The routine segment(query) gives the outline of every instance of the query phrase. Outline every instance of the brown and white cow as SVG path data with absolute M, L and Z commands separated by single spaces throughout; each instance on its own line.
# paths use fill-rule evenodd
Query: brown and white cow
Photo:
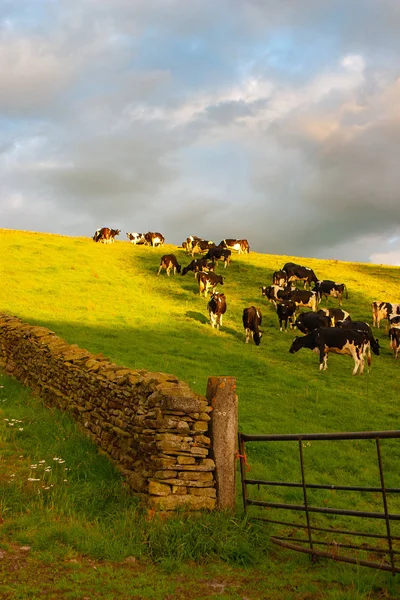
M 210 260 L 218 262 L 221 259 L 224 263 L 225 268 L 230 264 L 232 251 L 226 248 L 213 247 L 215 248 L 210 248 L 204 258 Z
M 216 246 L 215 242 L 211 240 L 198 240 L 193 243 L 191 251 L 192 256 L 193 256 L 198 253 L 201 254 L 205 252 L 208 252 L 211 248 L 215 248 Z
M 96 242 L 105 243 L 112 243 L 114 242 L 114 238 L 121 233 L 121 229 L 112 229 L 105 227 L 97 229 L 92 239 Z
M 160 266 L 158 270 L 157 275 L 159 275 L 162 269 L 166 270 L 168 276 L 170 276 L 171 269 L 173 269 L 174 275 L 181 272 L 181 266 L 178 262 L 176 256 L 173 254 L 169 254 L 161 256 Z
M 191 254 L 194 246 L 195 246 L 196 242 L 200 241 L 204 241 L 204 238 L 199 237 L 197 236 L 191 235 L 187 237 L 187 239 L 182 244 L 182 246 L 185 250 L 187 253 Z
M 199 292 L 201 296 L 203 293 L 206 298 L 209 291 L 213 292 L 217 284 L 223 285 L 224 277 L 221 276 L 209 271 L 200 271 L 196 273 L 196 277 L 199 284 Z
M 161 233 L 157 232 L 147 232 L 144 236 L 147 245 L 150 245 L 154 247 L 161 246 L 164 244 L 165 240 L 164 236 Z
M 224 293 L 216 292 L 214 291 L 212 294 L 207 306 L 210 317 L 211 327 L 219 329 L 222 325 L 222 319 L 227 307 L 226 303 L 226 299 Z
M 228 238 L 223 240 L 219 243 L 218 247 L 231 249 L 237 251 L 238 254 L 245 253 L 249 253 L 250 249 L 248 241 L 245 239 L 240 239 Z
M 242 318 L 243 324 L 245 331 L 245 343 L 249 342 L 250 337 L 252 337 L 256 345 L 260 345 L 262 334 L 258 327 L 262 324 L 262 314 L 260 310 L 254 306 L 249 307 L 244 309 Z
M 181 275 L 184 276 L 190 271 L 194 272 L 195 276 L 198 271 L 202 271 L 206 270 L 209 271 L 213 271 L 215 266 L 213 262 L 211 262 L 204 257 L 196 258 L 191 261 L 187 266 L 183 268 Z

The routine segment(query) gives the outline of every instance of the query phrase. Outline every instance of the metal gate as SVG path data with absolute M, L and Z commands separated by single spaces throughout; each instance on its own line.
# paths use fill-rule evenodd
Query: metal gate
M 400 572 L 400 566 L 396 559 L 400 552 L 400 536 L 392 535 L 391 522 L 400 521 L 400 514 L 389 512 L 388 499 L 391 495 L 400 493 L 400 488 L 385 487 L 384 470 L 381 450 L 382 440 L 400 438 L 400 431 L 383 431 L 319 434 L 253 435 L 239 434 L 239 454 L 244 508 L 246 512 L 250 507 L 262 507 L 266 509 L 281 509 L 301 512 L 305 517 L 305 523 L 296 523 L 259 516 L 254 518 L 292 528 L 291 535 L 272 535 L 271 540 L 282 547 L 310 554 L 314 561 L 318 557 L 326 557 L 335 560 L 390 571 L 394 574 Z M 328 440 L 375 440 L 376 450 L 376 459 L 379 471 L 380 485 L 376 487 L 349 486 L 332 484 L 330 485 L 307 482 L 303 450 L 304 445 L 312 441 L 324 442 Z M 300 482 L 271 481 L 248 478 L 249 467 L 246 456 L 246 443 L 265 443 L 280 442 L 297 442 L 299 458 Z M 311 505 L 308 500 L 309 490 L 336 490 L 346 492 L 359 492 L 379 495 L 382 511 L 375 512 Z M 381 520 L 384 524 L 385 533 L 371 533 L 342 528 L 323 527 L 311 522 L 315 514 L 322 515 L 333 515 Z M 302 504 L 275 502 L 251 498 L 250 491 L 254 486 L 272 488 L 302 488 Z M 350 549 L 357 552 L 356 557 L 346 554 Z M 325 546 L 326 550 L 317 549 L 317 546 Z M 337 542 L 338 537 L 344 541 Z M 302 531 L 302 537 L 297 536 Z M 337 539 L 331 540 L 332 536 Z

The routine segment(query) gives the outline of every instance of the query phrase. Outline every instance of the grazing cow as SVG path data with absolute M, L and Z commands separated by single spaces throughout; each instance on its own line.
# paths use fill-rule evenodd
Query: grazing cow
M 170 276 L 170 272 L 172 268 L 175 276 L 176 272 L 180 273 L 181 271 L 181 266 L 178 262 L 176 256 L 173 254 L 169 254 L 167 255 L 163 255 L 160 262 L 160 266 L 158 270 L 157 275 L 159 275 L 162 269 L 166 270 L 168 276 Z
M 282 331 L 282 327 L 283 321 L 285 328 L 285 332 L 287 332 L 287 324 L 289 320 L 291 330 L 293 328 L 296 310 L 296 304 L 292 301 L 283 301 L 276 305 L 276 311 L 279 319 L 280 331 Z
M 193 256 L 197 253 L 201 254 L 205 252 L 208 252 L 211 248 L 215 248 L 216 246 L 215 242 L 214 242 L 210 240 L 198 240 L 193 244 L 191 252 L 192 256 Z
M 238 254 L 245 253 L 250 253 L 249 242 L 245 239 L 225 239 L 220 242 L 221 243 L 217 246 L 221 248 L 226 248 L 237 251 Z
M 285 300 L 291 300 L 295 302 L 298 307 L 309 307 L 313 312 L 317 311 L 318 304 L 318 300 L 317 296 L 314 292 L 305 290 L 300 290 L 296 289 L 286 293 L 283 298 Z
M 303 333 L 307 334 L 321 327 L 330 327 L 331 323 L 330 317 L 323 314 L 318 314 L 318 312 L 304 312 L 299 315 L 296 320 L 294 325 Z
M 369 345 L 369 342 L 364 334 L 357 331 L 323 327 L 311 332 L 304 336 L 295 338 L 289 350 L 292 354 L 303 348 L 307 348 L 319 354 L 320 366 L 320 370 L 327 370 L 328 352 L 350 355 L 354 360 L 354 368 L 352 374 L 355 375 L 359 369 L 359 374 L 363 373 L 364 367 L 364 357 Z
M 289 292 L 293 291 L 293 289 L 290 285 L 284 288 L 280 286 L 276 285 L 269 286 L 263 286 L 259 288 L 262 290 L 262 296 L 265 296 L 268 300 L 268 301 L 272 303 L 276 306 L 278 302 L 288 299 L 287 296 Z
M 135 245 L 143 245 L 147 243 L 144 234 L 135 232 L 129 233 L 127 232 L 126 234 L 131 243 Z
M 245 342 L 248 343 L 251 335 L 256 345 L 260 345 L 260 341 L 262 336 L 262 332 L 258 329 L 262 322 L 262 315 L 260 310 L 253 306 L 244 309 L 242 319 L 246 337 Z
M 210 299 L 208 303 L 208 309 L 210 317 L 211 326 L 218 329 L 222 326 L 222 322 L 223 314 L 225 314 L 227 306 L 226 305 L 226 299 L 224 293 L 217 292 L 213 292 Z
M 199 271 L 207 270 L 212 272 L 214 269 L 214 263 L 208 261 L 206 258 L 202 257 L 202 258 L 193 259 L 187 266 L 183 268 L 181 275 L 183 276 L 187 274 L 189 271 L 193 271 L 195 274 Z
M 154 247 L 162 246 L 164 244 L 165 240 L 164 236 L 161 233 L 157 232 L 147 232 L 144 236 L 144 237 L 146 241 L 145 243 Z
M 298 265 L 292 262 L 288 262 L 283 266 L 282 270 L 286 272 L 288 281 L 304 281 L 304 287 L 306 287 L 306 283 L 310 288 L 312 282 L 317 283 L 318 279 L 312 269 L 304 266 Z
M 389 330 L 389 334 L 390 344 L 389 346 L 391 350 L 393 350 L 394 354 L 394 358 L 397 359 L 398 357 L 399 352 L 400 348 L 400 328 L 398 327 L 391 327 Z
M 327 308 L 325 309 L 319 309 L 316 313 L 324 314 L 330 317 L 331 321 L 331 326 L 334 327 L 338 321 L 352 321 L 349 313 L 339 308 Z
M 95 235 L 94 233 L 93 239 L 95 242 L 108 243 L 113 243 L 114 241 L 115 236 L 119 235 L 122 231 L 118 229 L 112 229 L 105 227 L 96 230 Z
M 231 250 L 217 247 L 213 247 L 215 248 L 210 248 L 204 258 L 210 260 L 214 261 L 223 260 L 225 269 L 230 263 L 231 259 L 231 254 L 232 254 Z
M 278 270 L 280 271 L 275 271 L 273 274 L 272 281 L 273 285 L 283 286 L 287 284 L 288 276 L 286 272 L 282 270 Z
M 221 276 L 209 271 L 200 271 L 196 273 L 196 277 L 198 281 L 199 285 L 199 290 L 200 296 L 203 292 L 205 297 L 207 297 L 208 292 L 211 291 L 213 292 L 217 284 L 223 285 L 223 281 L 224 277 Z
M 339 306 L 341 306 L 342 300 L 344 293 L 346 294 L 346 299 L 348 299 L 348 294 L 346 285 L 343 283 L 336 283 L 330 280 L 320 280 L 315 283 L 313 291 L 317 293 L 320 302 L 324 295 L 328 302 L 328 295 L 339 299 Z
M 370 344 L 369 353 L 370 357 L 370 349 L 376 355 L 380 355 L 380 349 L 379 340 L 373 337 L 372 331 L 370 326 L 367 322 L 347 320 L 343 321 L 339 321 L 336 323 L 336 327 L 353 330 L 365 334 L 366 337 Z
M 380 328 L 380 321 L 384 319 L 388 319 L 388 323 L 393 316 L 400 315 L 400 304 L 393 304 L 386 302 L 373 301 L 371 306 L 372 310 L 373 326 L 379 328 Z

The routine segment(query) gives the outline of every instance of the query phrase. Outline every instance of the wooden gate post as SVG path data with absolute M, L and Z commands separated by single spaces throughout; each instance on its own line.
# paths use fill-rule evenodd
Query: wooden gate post
M 217 508 L 221 510 L 234 510 L 236 495 L 236 458 L 238 423 L 238 399 L 236 393 L 236 379 L 232 377 L 210 377 L 208 380 L 206 396 L 212 407 L 210 432 L 213 455 L 216 467 Z

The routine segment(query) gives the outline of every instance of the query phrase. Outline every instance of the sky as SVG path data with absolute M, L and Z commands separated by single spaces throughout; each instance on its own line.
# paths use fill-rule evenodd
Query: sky
M 127 241 L 126 232 L 160 231 L 169 243 L 178 245 L 191 234 L 218 242 L 225 238 L 246 238 L 256 252 L 400 265 L 400 0 L 125 0 L 0 0 L 0 227 L 90 237 L 102 225 L 123 230 L 119 239 Z

